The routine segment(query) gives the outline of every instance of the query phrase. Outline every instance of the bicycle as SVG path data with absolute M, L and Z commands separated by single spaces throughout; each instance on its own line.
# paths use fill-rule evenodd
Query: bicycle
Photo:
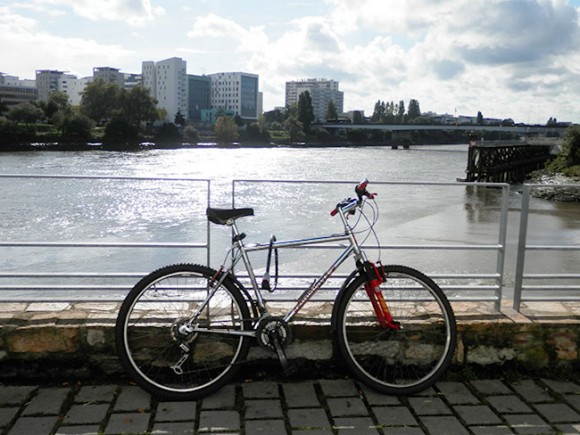
M 216 391 L 229 382 L 246 359 L 252 340 L 276 353 L 284 370 L 290 367 L 284 350 L 291 341 L 291 320 L 349 257 L 354 257 L 356 268 L 346 279 L 336 297 L 331 318 L 331 331 L 338 353 L 352 374 L 366 385 L 384 394 L 406 395 L 418 392 L 434 384 L 446 372 L 454 354 L 457 329 L 453 310 L 444 293 L 432 279 L 410 267 L 370 262 L 356 236 L 362 233 L 378 238 L 374 230 L 379 215 L 374 193 L 367 191 L 368 180 L 355 186 L 356 198 L 348 198 L 337 204 L 331 214 L 340 218 L 344 228 L 342 233 L 318 237 L 277 242 L 274 236 L 268 243 L 244 244 L 245 233 L 240 232 L 237 220 L 254 215 L 253 208 L 207 209 L 207 217 L 212 223 L 232 227 L 232 245 L 222 266 L 216 270 L 203 265 L 181 264 L 164 267 L 142 278 L 128 294 L 122 304 L 115 327 L 117 350 L 122 365 L 136 383 L 152 395 L 168 400 L 195 400 Z M 277 257 L 278 249 L 307 246 L 341 241 L 346 247 L 322 275 L 304 290 L 293 307 L 283 317 L 269 314 L 262 292 L 272 290 L 269 273 L 272 253 Z M 248 253 L 267 250 L 266 275 L 259 286 Z M 233 270 L 241 262 L 245 268 L 252 293 L 241 283 Z M 362 218 L 369 226 L 363 230 L 356 229 Z M 358 220 L 352 224 L 349 219 L 358 212 Z M 368 217 L 364 207 L 371 208 L 372 218 Z

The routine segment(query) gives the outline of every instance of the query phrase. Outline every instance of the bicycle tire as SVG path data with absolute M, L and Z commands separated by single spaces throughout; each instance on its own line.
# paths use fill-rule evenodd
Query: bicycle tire
M 216 271 L 205 266 L 189 264 L 180 264 L 165 267 L 153 272 L 139 281 L 128 294 L 122 304 L 115 326 L 115 333 L 117 352 L 121 363 L 131 378 L 146 391 L 159 398 L 167 400 L 195 400 L 216 391 L 232 379 L 247 356 L 250 345 L 249 338 L 236 335 L 220 334 L 218 329 L 250 330 L 250 314 L 246 303 L 238 288 L 228 278 L 222 283 L 195 321 L 193 325 L 211 329 L 211 333 L 196 332 L 185 334 L 178 329 L 185 319 L 189 318 L 203 300 L 207 298 L 209 284 Z M 173 368 L 181 358 L 181 373 Z M 186 353 L 180 345 L 190 349 Z
M 394 321 L 400 322 L 401 330 L 381 327 L 365 288 L 365 278 L 360 276 L 347 286 L 339 297 L 335 321 L 338 350 L 347 366 L 356 377 L 371 388 L 384 394 L 401 395 L 413 394 L 432 386 L 447 370 L 454 355 L 457 332 L 455 317 L 451 306 L 441 288 L 423 273 L 405 266 L 391 265 L 384 267 L 386 281 L 379 286 Z

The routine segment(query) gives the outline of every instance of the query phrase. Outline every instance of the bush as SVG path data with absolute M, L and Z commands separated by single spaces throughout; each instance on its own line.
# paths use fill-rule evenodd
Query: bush
M 103 142 L 105 145 L 112 146 L 116 148 L 122 147 L 123 148 L 136 148 L 139 144 L 139 137 L 138 128 L 121 118 L 113 118 L 106 124 L 103 138 Z
M 178 128 L 175 124 L 171 123 L 163 123 L 158 129 L 155 135 L 154 140 L 157 146 L 162 147 L 170 147 L 182 144 L 182 136 Z
M 580 172 L 579 169 L 573 167 L 580 165 L 580 125 L 574 125 L 567 128 L 564 134 L 560 151 L 555 159 L 549 163 L 546 168 L 547 169 L 552 172 L 576 173 Z

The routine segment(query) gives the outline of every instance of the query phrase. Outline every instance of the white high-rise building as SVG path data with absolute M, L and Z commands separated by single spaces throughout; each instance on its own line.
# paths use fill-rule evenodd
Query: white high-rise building
M 286 107 L 298 102 L 299 97 L 303 92 L 308 91 L 312 100 L 312 104 L 315 117 L 319 121 L 326 121 L 327 110 L 329 101 L 333 101 L 339 115 L 344 111 L 344 95 L 342 91 L 339 91 L 339 82 L 334 80 L 320 79 L 305 79 L 305 80 L 286 82 Z
M 82 98 L 82 93 L 88 83 L 89 83 L 94 79 L 91 77 L 77 78 L 75 75 L 64 74 L 57 78 L 57 90 L 64 93 L 68 95 L 69 99 L 69 103 L 74 106 L 80 105 Z
M 186 61 L 180 58 L 175 57 L 157 62 L 147 61 L 142 62 L 142 74 L 144 87 L 150 90 L 151 96 L 157 100 L 157 107 L 165 109 L 167 114 L 166 120 L 170 122 L 174 122 L 176 114 L 180 113 L 186 120 L 188 116 L 188 99 L 187 84 Z
M 243 119 L 257 119 L 259 113 L 260 105 L 258 88 L 259 84 L 259 75 L 240 72 L 225 72 L 221 73 L 210 74 L 211 84 L 211 105 L 213 109 L 231 111 L 238 115 Z

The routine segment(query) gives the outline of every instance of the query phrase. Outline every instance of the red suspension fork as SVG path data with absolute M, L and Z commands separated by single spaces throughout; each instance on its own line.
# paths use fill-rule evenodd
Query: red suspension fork
M 384 276 L 378 269 L 376 265 L 370 262 L 365 266 L 368 278 L 365 284 L 365 290 L 373 306 L 376 315 L 381 325 L 385 329 L 393 329 L 400 330 L 400 325 L 398 322 L 394 321 L 387 304 L 380 289 L 380 285 L 385 281 Z

